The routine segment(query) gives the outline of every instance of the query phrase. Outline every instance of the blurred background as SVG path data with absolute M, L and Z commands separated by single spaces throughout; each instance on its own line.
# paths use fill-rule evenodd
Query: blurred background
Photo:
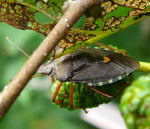
M 97 122 L 90 122 L 92 121 L 96 121 L 98 115 L 101 120 L 105 116 L 99 115 L 97 112 L 100 110 L 92 110 L 88 109 L 89 113 L 93 115 L 97 115 L 91 119 L 86 116 L 85 117 L 83 112 L 81 118 L 81 111 L 69 111 L 65 109 L 60 108 L 55 105 L 51 104 L 50 95 L 50 80 L 48 76 L 46 77 L 42 77 L 36 78 L 31 80 L 11 109 L 7 114 L 4 119 L 0 120 L 0 129 L 11 129 L 12 127 L 15 129 L 75 129 L 94 129 L 98 128 L 109 129 L 101 126 L 101 123 Z M 28 58 L 22 54 L 19 50 L 15 48 L 8 42 L 7 37 L 21 48 L 30 55 L 38 46 L 44 38 L 44 37 L 37 33 L 33 31 L 25 31 L 14 28 L 11 26 L 0 22 L 0 89 L 1 91 L 4 87 L 15 75 L 26 61 Z M 150 28 L 149 24 L 150 22 L 150 18 L 148 18 L 143 21 L 134 25 L 133 25 L 122 31 L 114 34 L 100 41 L 101 43 L 110 44 L 116 46 L 121 49 L 125 49 L 129 54 L 131 56 L 136 59 L 141 61 L 145 61 L 150 62 L 150 49 L 149 45 L 150 39 Z M 145 73 L 137 72 L 136 76 Z M 102 124 L 108 124 L 111 122 L 107 121 L 108 122 Z

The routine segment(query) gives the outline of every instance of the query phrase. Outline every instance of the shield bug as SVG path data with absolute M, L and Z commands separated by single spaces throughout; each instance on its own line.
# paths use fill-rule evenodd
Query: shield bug
M 85 48 L 72 53 L 68 54 L 57 59 L 51 60 L 44 64 L 39 68 L 38 72 L 44 74 L 49 74 L 53 75 L 56 79 L 53 79 L 53 85 L 51 89 L 52 98 L 53 102 L 58 104 L 62 107 L 66 107 L 70 109 L 83 108 L 83 109 L 97 106 L 101 103 L 107 102 L 111 100 L 112 96 L 115 96 L 119 88 L 119 86 L 115 84 L 111 84 L 117 81 L 121 80 L 125 77 L 127 76 L 135 70 L 139 68 L 139 63 L 129 57 L 115 51 L 109 47 L 101 44 L 100 46 L 105 46 L 103 47 L 107 48 L 111 50 L 106 50 L 101 48 L 97 49 L 93 48 Z M 19 48 L 20 51 L 24 53 L 28 56 L 23 50 Z M 122 88 L 122 84 L 119 83 L 119 84 Z M 112 85 L 106 85 L 110 84 Z M 38 76 L 33 76 L 36 77 Z M 101 86 L 103 87 L 98 87 Z
M 51 89 L 52 97 L 53 95 L 52 100 L 53 102 L 58 104 L 62 107 L 66 107 L 70 109 L 83 108 L 83 109 L 91 107 L 94 107 L 102 103 L 110 101 L 115 94 L 109 92 L 115 90 L 115 92 L 118 91 L 119 87 L 112 84 L 127 77 L 128 75 L 134 71 L 139 68 L 139 63 L 133 59 L 121 53 L 116 52 L 113 50 L 106 50 L 101 48 L 97 49 L 93 48 L 84 48 L 56 59 L 51 60 L 44 64 L 39 68 L 38 72 L 54 76 L 55 80 Z
M 139 68 L 139 63 L 133 59 L 121 53 L 118 53 L 112 50 L 105 50 L 101 48 L 100 49 L 90 48 L 84 48 L 56 59 L 52 60 L 49 61 L 41 66 L 38 71 L 40 73 L 44 73 L 49 75 L 53 75 L 56 79 L 62 82 L 68 82 L 66 81 L 73 82 L 88 83 L 88 85 L 97 86 L 101 86 L 113 83 L 119 80 L 121 80 L 128 75 Z

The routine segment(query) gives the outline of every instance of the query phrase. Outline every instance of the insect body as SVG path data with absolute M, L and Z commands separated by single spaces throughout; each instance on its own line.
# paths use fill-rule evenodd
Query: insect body
M 83 109 L 87 108 L 94 107 L 102 103 L 106 103 L 112 99 L 112 97 L 116 95 L 116 91 L 122 87 L 122 84 L 118 86 L 118 85 L 112 83 L 119 81 L 126 77 L 131 73 L 137 69 L 139 68 L 139 63 L 133 59 L 120 53 L 116 52 L 112 50 L 97 49 L 93 48 L 84 48 L 72 53 L 68 54 L 56 59 L 50 61 L 44 64 L 39 68 L 38 72 L 40 73 L 44 73 L 50 75 L 50 74 L 55 78 L 53 82 L 53 85 L 51 89 L 52 99 L 53 102 L 60 105 L 62 107 L 66 107 L 70 109 L 83 108 Z M 107 85 L 111 83 L 113 85 Z M 114 92 L 109 92 L 112 91 Z
M 67 82 L 67 81 L 71 82 L 75 82 L 88 83 L 89 85 L 96 86 L 102 86 L 108 84 L 110 84 L 122 79 L 127 76 L 131 73 L 139 68 L 139 63 L 133 59 L 120 53 L 115 52 L 111 50 L 98 49 L 92 48 L 84 48 L 72 53 L 68 54 L 56 59 L 50 61 L 44 64 L 39 68 L 38 72 L 40 73 L 44 73 L 49 75 L 51 74 L 58 80 L 62 82 Z

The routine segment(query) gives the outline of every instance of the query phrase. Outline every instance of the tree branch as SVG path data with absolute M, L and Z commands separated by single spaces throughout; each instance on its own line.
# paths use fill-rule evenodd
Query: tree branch
M 33 74 L 37 71 L 38 67 L 41 65 L 44 60 L 48 55 L 54 48 L 57 44 L 63 37 L 69 28 L 77 21 L 87 8 L 99 3 L 101 1 L 99 0 L 73 0 L 75 1 L 68 2 L 67 6 L 65 8 L 65 13 L 58 23 L 43 41 L 41 44 L 29 59 L 16 76 L 4 89 L 0 94 L 0 118 L 2 118 L 14 102 L 24 88 L 25 86 L 31 78 Z

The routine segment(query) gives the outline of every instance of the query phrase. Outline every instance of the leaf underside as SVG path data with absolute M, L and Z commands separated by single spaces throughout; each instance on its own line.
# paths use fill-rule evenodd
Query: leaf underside
M 150 0 L 108 0 L 86 11 L 85 13 L 78 21 L 70 30 L 66 35 L 63 40 L 62 39 L 58 47 L 68 48 L 61 53 L 55 56 L 60 56 L 74 51 L 78 49 L 103 38 L 115 32 L 122 30 L 127 27 L 137 22 L 142 19 L 146 16 L 150 15 Z M 65 0 L 10 0 L 0 0 L 0 22 L 4 22 L 9 24 L 13 26 L 24 30 L 28 29 L 29 30 L 33 30 L 45 36 L 49 33 L 61 17 L 63 15 L 63 11 L 62 7 Z M 42 15 L 47 17 L 47 23 L 42 23 L 41 21 L 37 20 L 37 16 L 42 16 Z

